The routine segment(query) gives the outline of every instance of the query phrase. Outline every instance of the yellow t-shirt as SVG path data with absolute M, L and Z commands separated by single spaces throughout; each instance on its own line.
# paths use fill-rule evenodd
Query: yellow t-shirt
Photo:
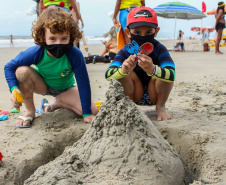
M 61 1 L 63 6 L 61 7 L 67 8 L 70 12 L 70 6 L 71 6 L 68 0 L 56 0 L 52 1 L 48 0 L 44 0 L 43 3 L 43 5 L 47 7 L 47 6 L 52 5 L 56 5 L 60 6 L 61 4 L 60 5 Z
M 124 9 L 135 5 L 135 6 L 139 6 L 139 8 L 142 4 L 141 3 L 142 0 L 121 0 L 121 4 L 120 9 Z

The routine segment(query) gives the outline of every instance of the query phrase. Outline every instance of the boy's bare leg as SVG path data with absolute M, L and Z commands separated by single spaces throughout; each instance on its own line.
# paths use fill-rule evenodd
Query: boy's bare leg
M 159 79 L 156 79 L 152 78 L 149 84 L 148 88 L 148 92 L 151 102 L 156 103 L 156 112 L 158 117 L 157 118 L 158 121 L 161 121 L 171 119 L 171 117 L 167 112 L 165 106 L 165 104 L 173 87 L 173 82 L 165 82 Z
M 45 94 L 47 90 L 47 86 L 44 82 L 40 74 L 34 69 L 30 67 L 26 66 L 22 66 L 17 68 L 16 73 L 17 81 L 18 79 L 19 88 L 23 97 L 24 103 L 26 110 L 25 115 L 24 113 L 25 118 L 27 116 L 34 118 L 35 116 L 35 107 L 33 97 L 34 92 L 38 94 Z M 26 121 L 24 124 L 24 121 L 20 119 L 19 118 L 16 122 L 16 125 L 21 126 L 23 125 L 26 126 L 30 124 L 30 121 Z
M 73 87 L 55 97 L 52 105 L 54 109 L 56 109 L 63 108 L 68 109 L 73 111 L 79 115 L 82 115 L 82 108 L 79 93 L 77 88 L 75 87 Z M 98 112 L 97 106 L 93 103 L 95 102 L 91 102 L 91 110 L 93 115 L 96 115 Z M 51 110 L 51 106 L 47 106 L 46 105 L 45 112 L 49 112 Z
M 132 71 L 126 76 L 118 80 L 120 82 L 124 89 L 124 93 L 127 97 L 128 95 L 130 99 L 135 102 L 139 102 L 142 98 L 144 90 L 143 91 L 143 86 L 140 80 L 134 71 Z

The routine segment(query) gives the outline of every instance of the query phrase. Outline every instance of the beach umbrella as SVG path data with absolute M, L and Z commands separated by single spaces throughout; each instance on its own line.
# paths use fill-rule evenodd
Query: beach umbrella
M 175 19 L 174 36 L 175 39 L 176 24 L 176 20 L 179 19 L 184 19 L 188 20 L 197 19 L 201 19 L 207 16 L 195 7 L 184 3 L 178 2 L 169 2 L 167 3 L 161 4 L 154 8 L 153 8 L 155 11 L 157 15 L 157 16 L 165 18 L 173 18 Z M 173 40 L 173 47 L 174 45 L 174 39 Z
M 208 27 L 202 27 L 202 32 L 209 31 L 209 32 L 213 32 L 214 30 L 214 28 Z M 191 31 L 201 32 L 199 31 L 201 31 L 201 27 L 191 27 Z

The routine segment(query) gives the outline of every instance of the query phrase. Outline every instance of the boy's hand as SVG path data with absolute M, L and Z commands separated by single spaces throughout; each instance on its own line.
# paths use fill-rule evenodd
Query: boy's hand
M 154 69 L 154 67 L 152 59 L 144 54 L 137 53 L 139 54 L 137 54 L 138 58 L 138 64 L 146 73 L 151 74 L 153 73 Z
M 136 66 L 137 62 L 136 57 L 135 55 L 130 55 L 130 57 L 125 60 L 122 65 L 122 72 L 124 73 L 128 73 L 132 71 Z
M 15 89 L 17 88 L 13 89 L 11 96 L 11 100 L 12 104 L 15 108 L 20 108 L 18 107 L 22 106 L 22 103 L 18 102 L 14 96 L 13 93 L 14 95 L 13 91 L 18 91 L 20 93 L 19 89 Z
M 88 116 L 84 117 L 84 121 L 88 123 L 91 123 L 93 119 L 95 116 L 93 115 Z

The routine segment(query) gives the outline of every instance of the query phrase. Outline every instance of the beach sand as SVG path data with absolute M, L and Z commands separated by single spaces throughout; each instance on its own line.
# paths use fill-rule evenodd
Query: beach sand
M 151 121 L 165 140 L 171 145 L 182 161 L 185 169 L 185 182 L 188 184 L 226 184 L 226 121 L 225 117 L 226 113 L 226 77 L 225 73 L 226 65 L 226 47 L 220 48 L 224 55 L 215 55 L 212 47 L 209 52 L 204 52 L 201 45 L 197 44 L 193 52 L 193 41 L 188 40 L 185 44 L 186 52 L 170 52 L 176 66 L 176 79 L 174 87 L 166 105 L 168 112 L 172 115 L 172 119 L 160 122 L 156 121 L 155 106 L 149 107 L 139 106 L 142 111 Z M 23 105 L 19 114 L 13 113 L 9 113 L 9 119 L 5 121 L 0 121 L 0 151 L 3 155 L 3 160 L 0 164 L 0 184 L 21 184 L 32 175 L 37 168 L 53 160 L 64 152 L 64 150 L 79 140 L 90 126 L 90 124 L 84 123 L 82 118 L 70 111 L 61 109 L 52 113 L 46 113 L 41 116 L 38 112 L 31 129 L 19 129 L 15 127 L 15 121 L 18 116 L 23 115 L 24 109 Z M 0 110 L 11 111 L 13 108 L 10 101 L 10 95 L 7 84 L 4 77 L 4 73 L 3 69 L 5 64 L 26 48 L 0 48 L 0 85 Z M 106 101 L 105 94 L 110 83 L 104 79 L 104 73 L 109 64 L 88 64 L 87 67 L 90 79 L 92 92 L 92 97 L 93 101 Z M 89 52 L 92 54 L 99 54 L 104 47 L 101 43 L 96 45 L 89 45 Z M 37 109 L 39 109 L 43 96 L 35 95 L 35 104 Z M 167 48 L 171 48 L 173 41 L 161 41 Z M 88 56 L 82 47 L 83 56 Z M 46 96 L 50 103 L 53 97 Z

